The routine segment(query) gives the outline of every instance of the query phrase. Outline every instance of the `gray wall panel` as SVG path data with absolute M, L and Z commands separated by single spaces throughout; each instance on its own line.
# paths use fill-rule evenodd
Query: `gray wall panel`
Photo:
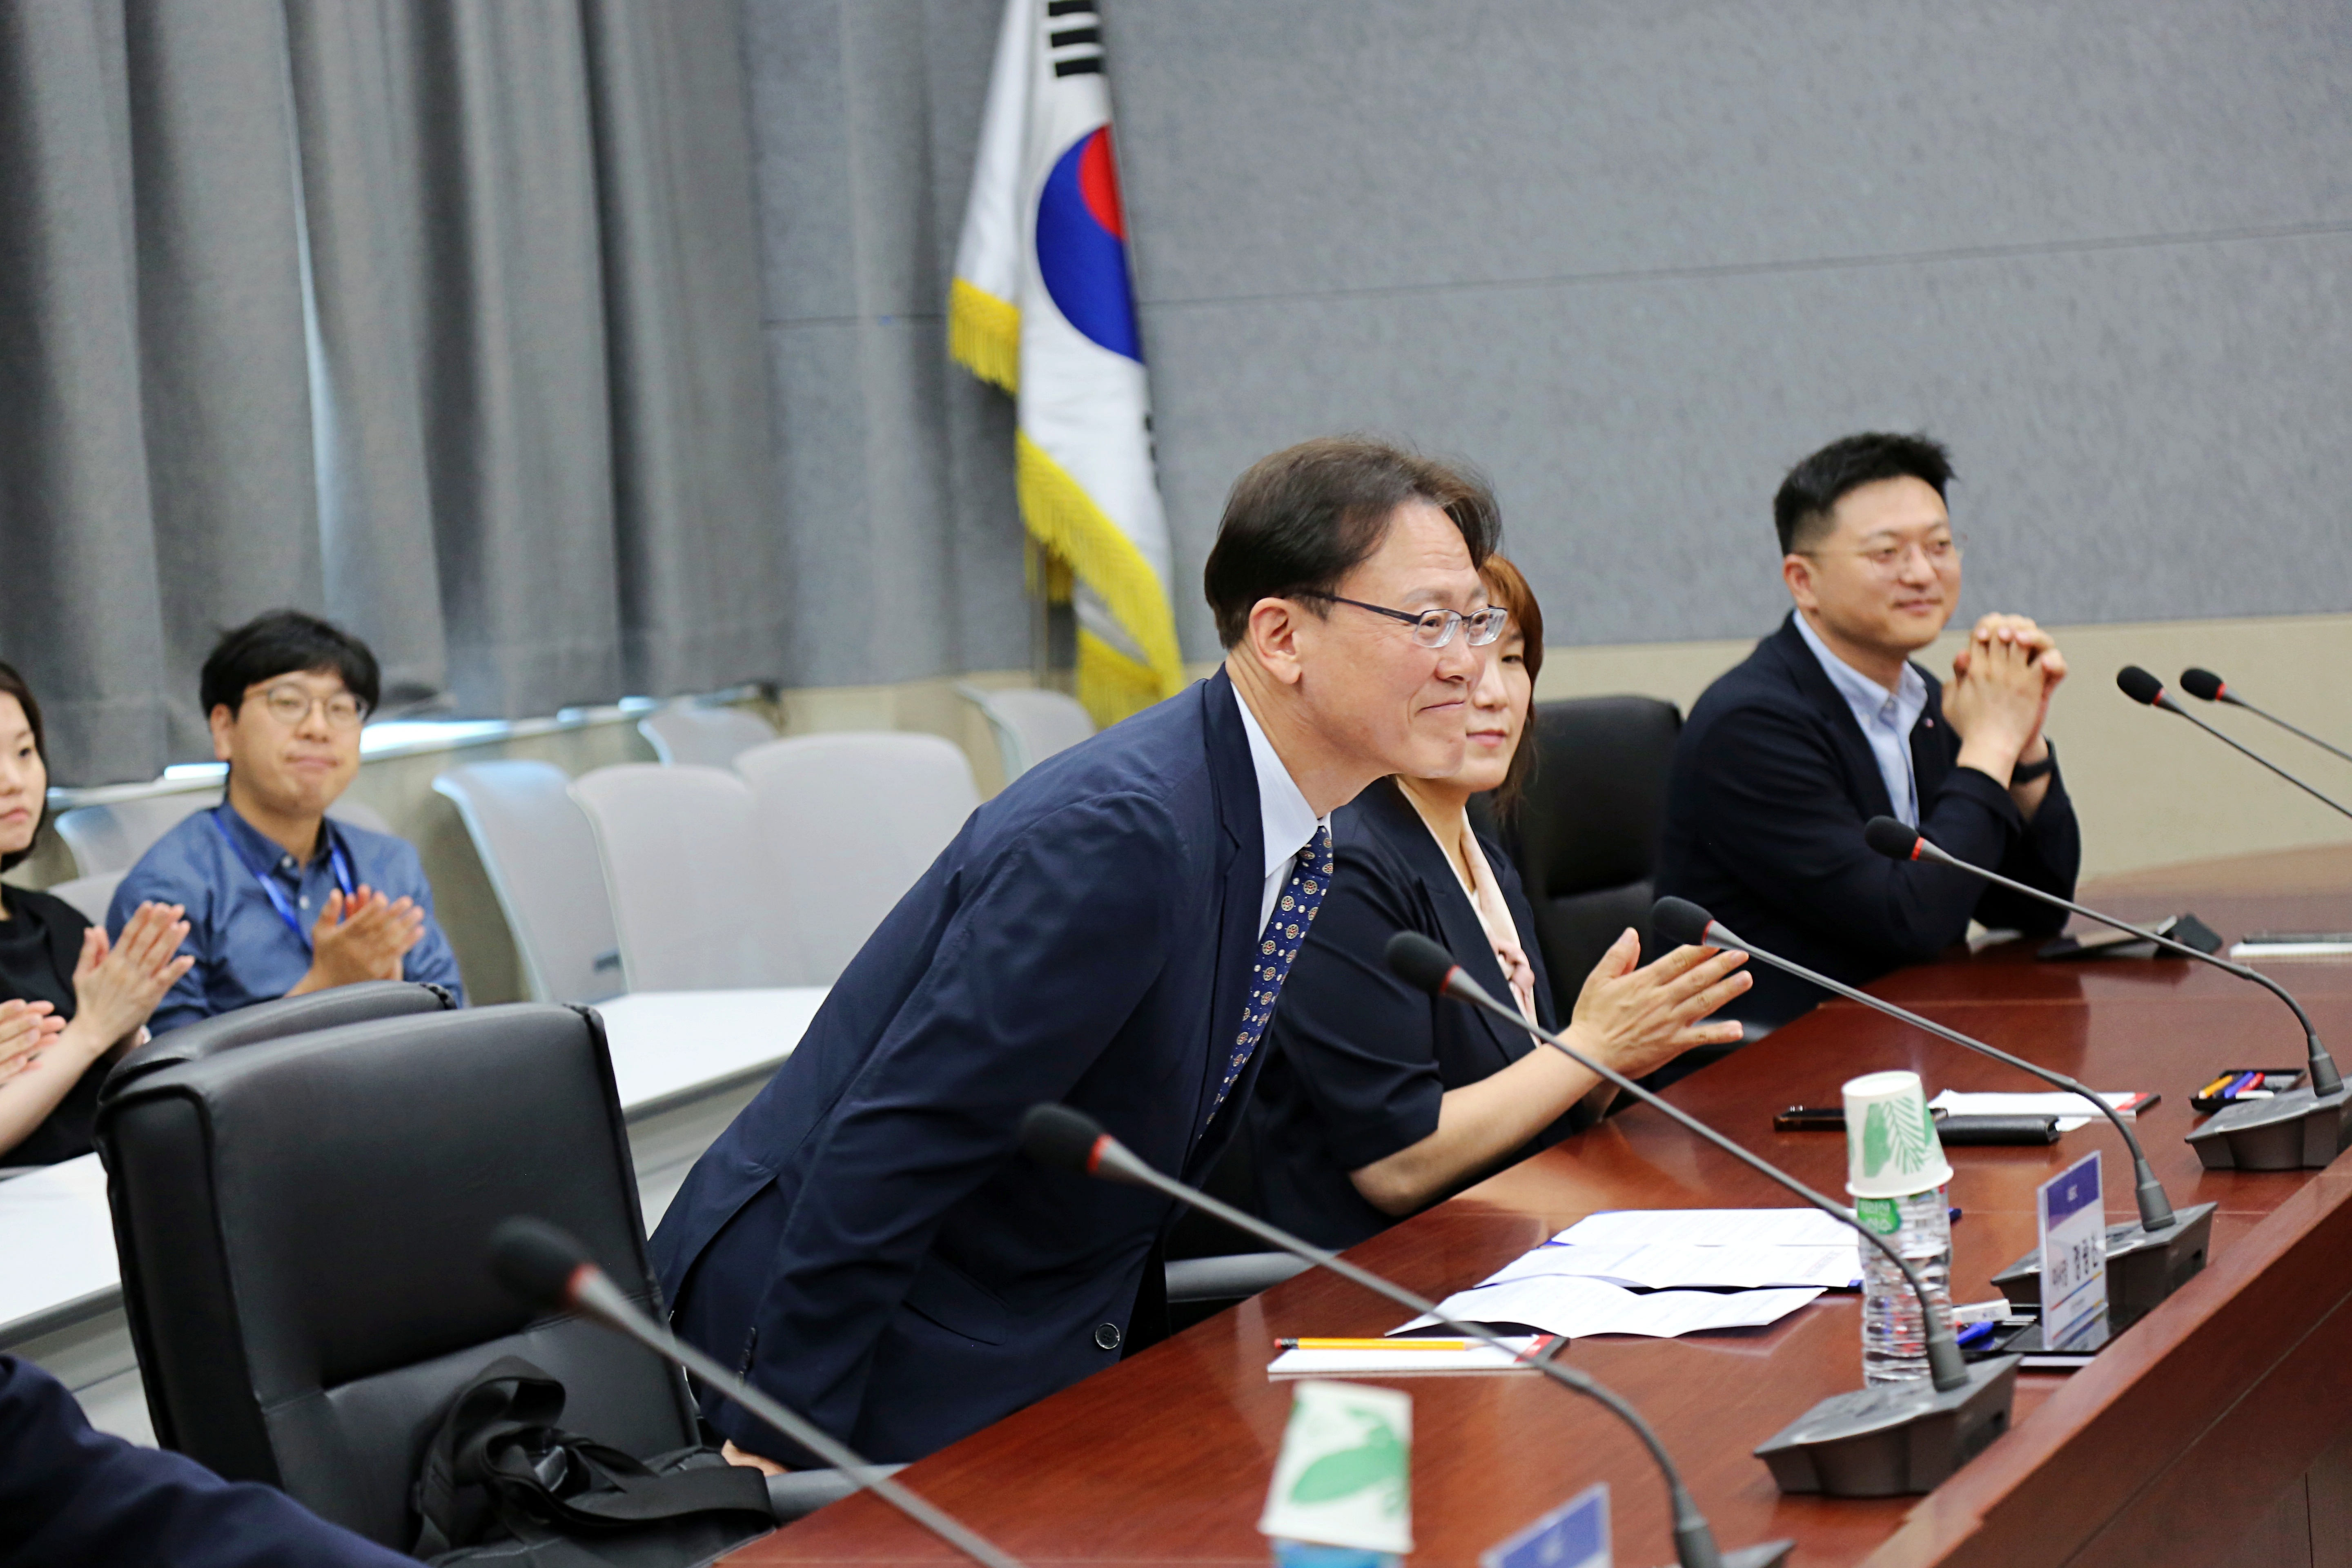
M 1106 0 L 1128 195 L 1150 242 L 1142 259 L 1148 297 L 1171 300 L 1882 255 L 2352 218 L 2352 11 L 2311 0 L 2036 0 L 1924 7 L 1873 3 L 1570 3 L 1567 0 Z
M 1192 588 L 1226 487 L 1243 464 L 1285 441 L 1330 428 L 1371 428 L 1473 458 L 1499 480 L 1515 549 L 1549 598 L 1563 642 L 1746 636 L 1780 611 L 1768 500 L 1787 464 L 1829 437 L 1866 425 L 1927 428 L 1951 442 L 1965 482 L 1954 497 L 1972 542 L 1968 604 L 2080 622 L 2352 608 L 2352 540 L 2323 456 L 2352 441 L 2352 11 L 2316 4 L 2091 0 L 1918 9 L 1881 5 L 1377 0 L 1133 0 L 1109 7 L 1111 68 L 1188 652 L 1214 647 Z
M 1870 424 L 1927 428 L 1953 443 L 1970 552 L 1968 601 L 2073 622 L 2352 609 L 2352 531 L 2326 478 L 2352 426 L 2352 9 L 2315 0 L 1958 0 L 1944 7 L 1678 0 L 1104 0 L 1122 165 L 1187 653 L 1215 651 L 1197 580 L 1225 488 L 1246 462 L 1289 440 L 1332 428 L 1371 427 L 1471 458 L 1499 480 L 1517 551 L 1546 593 L 1561 642 L 1747 636 L 1779 613 L 1768 499 L 1787 464 L 1829 437 Z M 1001 0 L 747 0 L 779 426 L 782 518 L 796 539 L 797 682 L 856 683 L 1027 662 L 1007 400 L 943 362 L 940 320 Z M 871 637 L 845 636 L 840 614 L 861 595 L 886 613 Z
M 1556 641 L 1601 643 L 1739 636 L 1767 627 L 1783 607 L 1769 501 L 1785 467 L 1826 436 L 1859 426 L 1927 427 L 1952 443 L 1961 476 L 1953 506 L 1970 543 L 1966 603 L 2069 622 L 2343 609 L 2352 590 L 2352 538 L 2332 455 L 2352 441 L 2352 236 L 1836 270 L 1160 308 L 1152 343 L 1165 486 L 1183 581 L 1198 573 L 1230 478 L 1262 451 L 1321 430 L 1364 429 L 1402 436 L 1484 465 L 1502 491 L 1510 547 L 1545 594 Z M 1213 646 L 1205 611 L 1184 604 L 1189 647 Z

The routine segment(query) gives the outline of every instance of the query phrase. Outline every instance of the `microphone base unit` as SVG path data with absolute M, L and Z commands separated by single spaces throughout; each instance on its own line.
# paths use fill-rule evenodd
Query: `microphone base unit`
M 2155 1307 L 2206 1266 L 2214 1203 L 2202 1203 L 2178 1210 L 2174 1226 L 2152 1233 L 2137 1222 L 2107 1226 L 2105 1242 L 2111 1331 L 2118 1333 Z M 1991 1282 L 2014 1307 L 2040 1307 L 2040 1259 L 2038 1247 L 1992 1277 Z
M 2020 1357 L 2006 1356 L 1970 1364 L 1966 1385 L 1938 1393 L 1927 1379 L 1867 1387 L 1827 1399 L 1753 1451 L 1767 1463 L 1781 1493 L 1863 1498 L 1925 1493 L 1945 1480 L 2008 1429 Z
M 2196 1150 L 2204 1168 L 2214 1170 L 2273 1171 L 2325 1168 L 2352 1142 L 2352 1085 L 2320 1095 L 2306 1087 L 2280 1093 L 2268 1100 L 2233 1102 L 2186 1136 Z

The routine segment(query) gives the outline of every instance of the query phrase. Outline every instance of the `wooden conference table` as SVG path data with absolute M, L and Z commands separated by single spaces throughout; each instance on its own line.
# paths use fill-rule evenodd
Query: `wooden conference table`
M 1567 1358 L 1635 1402 L 1662 1434 L 1725 1549 L 1789 1536 L 1797 1564 L 2349 1566 L 2352 1553 L 2352 1154 L 2323 1173 L 2206 1173 L 2186 1143 L 2191 1091 L 2225 1066 L 2295 1066 L 2304 1053 L 2291 1014 L 2263 991 L 2200 965 L 2138 961 L 2042 965 L 2015 944 L 1903 972 L 1875 987 L 1885 997 L 2105 1089 L 2161 1091 L 2137 1127 L 2176 1205 L 2217 1202 L 2209 1268 L 2079 1373 L 2021 1375 L 2010 1433 L 1927 1497 L 1853 1501 L 1780 1496 L 1752 1448 L 1824 1396 L 1859 1386 L 1858 1299 L 1829 1295 L 1769 1329 L 1660 1342 L 1617 1337 L 1578 1341 Z M 1381 1333 L 1401 1312 L 1328 1275 L 1307 1274 L 919 1462 L 902 1479 L 1029 1563 L 1265 1564 L 1269 1554 L 1255 1530 L 1291 1394 L 1265 1373 L 1276 1335 Z M 1672 1562 L 1663 1488 L 1632 1436 L 1602 1409 L 1543 1379 L 1491 1375 L 1399 1381 L 1414 1397 L 1412 1564 L 1460 1564 L 1597 1479 L 1611 1483 L 1620 1565 Z M 1793 1199 L 1639 1107 L 1354 1248 L 1349 1257 L 1433 1298 L 1467 1285 L 1589 1212 L 1637 1207 L 1785 1206 Z M 1772 1131 L 1771 1113 L 1792 1103 L 1835 1104 L 1841 1082 L 1867 1070 L 1907 1066 L 1936 1089 L 2032 1090 L 2018 1074 L 1846 1003 L 1832 1003 L 1675 1088 L 1675 1101 L 1819 1188 L 1843 1190 L 1843 1139 Z M 2129 918 L 2192 910 L 2232 940 L 2249 930 L 2352 930 L 2352 848 L 2257 857 L 2115 879 L 2090 892 Z M 2136 1218 L 2117 1137 L 2097 1121 L 2045 1148 L 1952 1149 L 1956 1300 L 1990 1298 L 1990 1276 L 2034 1244 L 2034 1186 L 2094 1147 L 2106 1152 L 2110 1217 Z M 864 1496 L 782 1530 L 730 1558 L 731 1566 L 954 1561 L 949 1550 Z M 2303 1000 L 2330 1046 L 2352 1068 L 2352 962 L 2280 963 L 2272 972 Z

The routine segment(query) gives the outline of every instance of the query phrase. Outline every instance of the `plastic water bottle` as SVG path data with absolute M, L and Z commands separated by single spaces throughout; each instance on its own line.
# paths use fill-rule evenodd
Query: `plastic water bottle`
M 1903 1274 L 1877 1247 L 1857 1238 L 1863 1269 L 1862 1356 L 1865 1384 L 1887 1384 L 1929 1377 L 1925 1330 L 1918 1300 Z M 1893 1241 L 1899 1253 L 1916 1268 L 1939 1310 L 1948 1313 L 1951 1248 L 1948 1211 L 1945 1191 L 1939 1187 L 1906 1197 L 1858 1199 L 1855 1210 L 1864 1226 Z

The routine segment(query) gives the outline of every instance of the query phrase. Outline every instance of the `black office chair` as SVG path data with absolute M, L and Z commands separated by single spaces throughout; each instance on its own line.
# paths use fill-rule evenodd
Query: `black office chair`
M 1654 954 L 1647 920 L 1664 824 L 1667 785 L 1682 717 L 1675 705 L 1654 698 L 1623 696 L 1552 700 L 1536 705 L 1529 737 L 1538 749 L 1536 768 L 1518 812 L 1503 828 L 1533 910 L 1559 1017 L 1570 1017 L 1582 984 L 1601 955 L 1629 924 L 1641 932 L 1645 960 Z
M 219 1015 L 164 1033 L 125 1054 L 102 1084 L 101 1098 L 111 1096 L 148 1073 L 180 1063 L 201 1060 L 225 1050 L 347 1025 L 452 1009 L 456 1002 L 442 987 L 424 983 L 387 981 L 346 985 L 261 1004 Z
M 520 1354 L 563 1383 L 562 1426 L 645 1457 L 697 1444 L 695 1411 L 680 1373 L 660 1358 L 583 1320 L 535 1316 L 490 1278 L 485 1239 L 503 1217 L 532 1214 L 572 1232 L 637 1302 L 658 1314 L 625 1133 L 600 1022 L 582 1010 L 519 1005 L 340 1026 L 160 1067 L 124 1084 L 100 1109 L 96 1138 L 107 1164 L 126 1308 L 158 1439 L 230 1478 L 275 1484 L 322 1516 L 399 1550 L 415 1540 L 409 1488 L 451 1398 L 493 1360 Z M 787 1518 L 849 1490 L 845 1479 L 826 1472 L 772 1491 Z

